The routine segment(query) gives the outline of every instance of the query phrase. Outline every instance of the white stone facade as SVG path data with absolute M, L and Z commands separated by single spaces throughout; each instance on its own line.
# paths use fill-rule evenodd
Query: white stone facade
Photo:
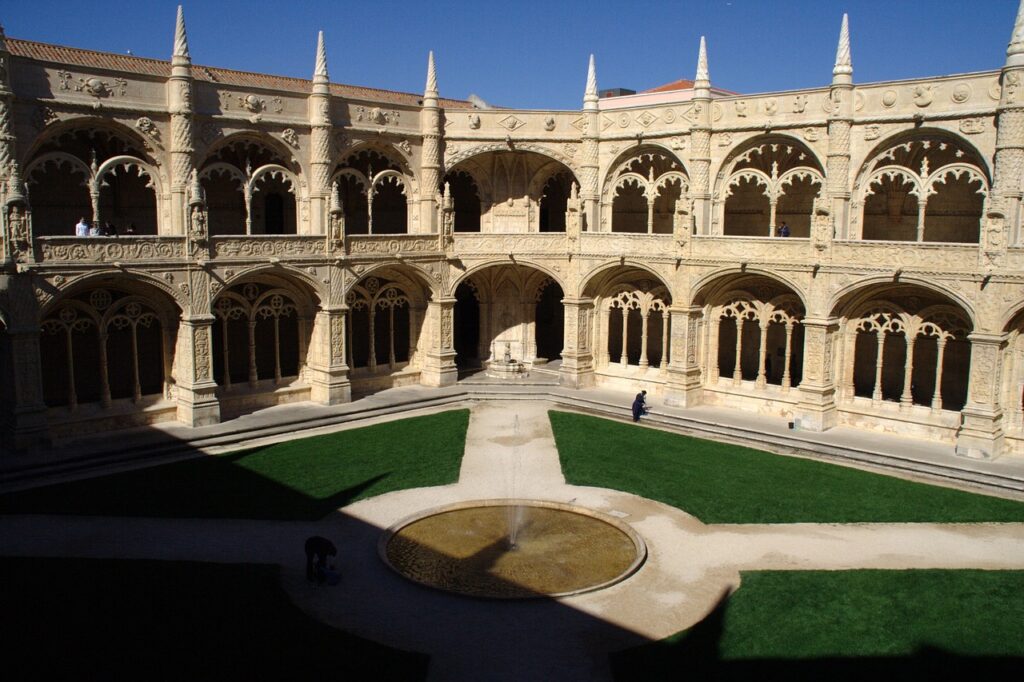
M 1024 456 L 1024 243 L 1020 208 L 1024 178 L 1024 15 L 1018 18 L 1002 70 L 908 81 L 854 84 L 845 18 L 830 86 L 749 96 L 712 90 L 703 40 L 693 90 L 600 100 L 592 60 L 581 111 L 486 110 L 440 97 L 432 54 L 423 96 L 331 84 L 321 35 L 311 82 L 192 65 L 180 11 L 170 63 L 0 38 L 0 200 L 3 223 L 0 305 L 4 434 L 8 445 L 23 447 L 76 434 L 168 420 L 203 426 L 261 406 L 308 399 L 330 405 L 395 384 L 442 386 L 509 350 L 517 361 L 556 368 L 564 385 L 642 387 L 674 405 L 715 404 L 784 417 L 815 431 L 842 425 L 947 442 L 966 457 Z M 78 218 L 117 225 L 119 236 L 75 236 Z

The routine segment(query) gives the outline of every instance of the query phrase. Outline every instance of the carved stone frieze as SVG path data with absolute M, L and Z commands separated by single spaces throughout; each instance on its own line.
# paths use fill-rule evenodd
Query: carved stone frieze
M 348 237 L 350 254 L 389 254 L 434 252 L 438 250 L 437 236 L 401 235 L 377 236 L 364 236 L 352 235 Z
M 39 239 L 39 253 L 43 261 L 74 262 L 150 261 L 155 260 L 180 259 L 185 257 L 185 237 L 120 237 L 116 238 L 96 237 L 84 238 L 62 237 L 46 237 Z
M 317 235 L 308 237 L 300 236 L 261 236 L 239 237 L 215 237 L 211 238 L 213 258 L 260 258 L 276 256 L 280 257 L 287 256 L 291 257 L 316 256 L 324 254 L 326 248 L 323 236 Z

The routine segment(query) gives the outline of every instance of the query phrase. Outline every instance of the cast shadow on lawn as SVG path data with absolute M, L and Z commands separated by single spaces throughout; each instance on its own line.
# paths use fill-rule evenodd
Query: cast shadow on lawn
M 955 677 L 963 679 L 993 679 L 1010 674 L 1015 678 L 1024 665 L 1024 657 L 1008 656 L 970 656 L 953 653 L 936 647 L 922 646 L 911 655 L 887 657 L 881 656 L 803 658 L 799 659 L 771 658 L 726 659 L 721 653 L 721 644 L 725 632 L 730 596 L 727 590 L 711 612 L 700 622 L 685 632 L 663 640 L 612 653 L 609 657 L 616 682 L 659 682 L 684 679 L 695 679 L 744 682 L 751 680 L 806 680 L 839 682 L 887 679 L 891 678 L 939 680 Z

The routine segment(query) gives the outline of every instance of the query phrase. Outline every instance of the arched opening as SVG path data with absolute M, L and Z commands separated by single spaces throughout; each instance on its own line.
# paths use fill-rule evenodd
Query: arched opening
M 404 163 L 383 150 L 365 148 L 351 153 L 336 168 L 332 178 L 337 183 L 345 220 L 346 234 L 403 234 L 408 232 L 408 199 L 411 174 Z
M 26 165 L 26 181 L 33 212 L 33 229 L 35 236 L 73 236 L 80 217 L 101 225 L 110 223 L 119 234 L 132 224 L 136 235 L 154 235 L 158 233 L 157 197 L 153 184 L 154 180 L 143 167 L 156 165 L 131 134 L 107 128 L 88 128 L 83 126 L 63 130 L 41 144 Z M 123 159 L 108 168 L 104 162 L 118 157 Z M 95 206 L 90 191 L 97 192 Z
M 562 294 L 560 286 L 543 272 L 525 265 L 495 265 L 473 273 L 459 284 L 456 290 L 455 325 L 456 362 L 462 370 L 485 366 L 491 361 L 504 357 L 506 349 L 513 360 L 527 364 L 545 364 L 559 357 L 561 352 L 561 338 Z
M 448 173 L 445 177 L 445 184 L 452 197 L 454 214 L 454 232 L 480 232 L 481 226 L 481 205 L 480 194 L 475 182 L 470 174 L 463 171 Z
M 539 232 L 564 232 L 566 227 L 565 216 L 571 191 L 572 179 L 570 174 L 566 172 L 560 172 L 552 175 L 544 185 L 540 201 L 540 211 Z
M 732 236 L 809 238 L 813 202 L 820 194 L 824 185 L 824 171 L 814 154 L 802 142 L 785 136 L 760 136 L 740 147 L 734 157 L 726 165 L 728 175 L 723 172 L 718 201 L 722 204 L 723 217 L 722 234 Z
M 418 380 L 420 367 L 418 353 L 430 291 L 419 278 L 400 266 L 378 269 L 352 286 L 346 297 L 349 313 L 346 345 L 354 390 L 364 393 Z
M 268 234 L 297 234 L 297 187 L 291 169 L 297 167 L 290 155 L 278 149 L 277 145 L 261 138 L 244 135 L 231 137 L 211 152 L 200 166 L 199 175 L 206 197 L 209 214 L 209 228 L 212 235 Z
M 475 369 L 482 366 L 480 305 L 475 288 L 470 279 L 460 283 L 455 292 L 456 302 L 454 310 L 454 344 L 458 368 L 462 371 Z
M 966 404 L 970 364 L 969 319 L 962 309 L 941 295 L 918 286 L 900 285 L 857 292 L 849 296 L 843 323 L 846 359 L 840 394 L 844 400 L 857 404 L 858 400 L 879 408 L 890 402 L 902 408 L 923 407 L 937 415 L 943 411 L 958 412 Z
M 673 233 L 673 221 L 677 202 L 686 196 L 689 181 L 685 170 L 680 162 L 672 155 L 658 148 L 648 147 L 632 151 L 617 164 L 609 175 L 606 183 L 603 202 L 611 217 L 611 232 L 669 234 Z
M 803 375 L 804 333 L 803 327 L 804 307 L 802 301 L 788 285 L 763 275 L 725 275 L 705 285 L 694 300 L 704 306 L 707 323 L 708 364 L 706 385 L 738 388 L 745 391 L 773 391 L 782 400 L 791 389 L 800 385 Z
M 457 163 L 446 176 L 446 181 L 450 183 L 456 211 L 456 231 L 474 231 L 479 221 L 479 231 L 487 233 L 516 233 L 546 231 L 564 231 L 564 216 L 567 200 L 575 177 L 567 166 L 545 155 L 528 151 L 513 150 L 482 153 Z M 460 221 L 460 212 L 467 216 Z
M 595 364 L 598 371 L 605 377 L 633 377 L 662 381 L 661 375 L 667 371 L 671 352 L 671 328 L 668 311 L 672 301 L 670 293 L 665 285 L 646 270 L 625 266 L 609 269 L 597 275 L 586 284 L 585 294 L 593 297 L 596 316 L 596 345 Z
M 560 360 L 564 342 L 564 308 L 562 301 L 564 294 L 561 287 L 554 280 L 546 279 L 541 284 L 539 289 L 534 317 L 535 321 L 536 364 L 544 364 Z
M 42 363 L 43 394 L 47 407 L 66 407 L 72 411 L 84 404 L 97 402 L 102 409 L 118 405 L 136 405 L 161 399 L 169 380 L 173 308 L 166 302 L 142 293 L 135 293 L 110 280 L 64 299 L 48 312 L 41 325 L 40 352 L 47 361 Z
M 882 144 L 870 155 L 854 188 L 854 205 L 863 207 L 853 215 L 854 233 L 864 239 L 958 243 L 978 243 L 983 208 L 990 184 L 985 163 L 977 151 L 963 139 L 944 131 L 924 129 L 901 135 Z
M 215 319 L 212 330 L 214 379 L 225 396 L 233 392 L 272 391 L 277 387 L 294 385 L 301 380 L 310 333 L 310 321 L 312 317 L 311 294 L 286 278 L 266 275 L 257 280 L 236 284 L 220 293 L 213 305 Z

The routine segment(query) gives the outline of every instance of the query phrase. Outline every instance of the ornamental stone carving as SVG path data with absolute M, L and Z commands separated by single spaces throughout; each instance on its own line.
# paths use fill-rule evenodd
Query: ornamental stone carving
M 326 246 L 322 236 L 316 235 L 307 237 L 288 236 L 280 237 L 265 236 L 255 237 L 215 237 L 212 240 L 214 258 L 262 258 L 274 256 L 282 257 L 286 256 L 291 257 L 317 256 L 325 253 Z
M 283 140 L 290 146 L 296 149 L 298 149 L 300 145 L 299 137 L 295 130 L 291 128 L 287 128 L 282 133 Z
M 932 102 L 934 98 L 933 86 L 925 84 L 919 84 L 912 89 L 912 100 L 915 105 L 921 108 L 928 107 Z
M 68 262 L 97 262 L 165 260 L 185 257 L 184 237 L 122 237 L 116 238 L 94 237 L 86 241 L 69 237 L 47 237 L 40 239 L 39 251 L 43 261 Z

